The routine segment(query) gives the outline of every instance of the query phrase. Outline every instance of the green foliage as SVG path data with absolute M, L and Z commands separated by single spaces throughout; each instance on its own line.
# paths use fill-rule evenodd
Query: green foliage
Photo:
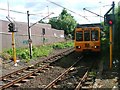
M 66 48 L 73 47 L 73 42 L 71 41 L 69 42 L 67 42 L 63 43 L 65 42 L 59 43 L 58 43 L 51 45 L 44 45 L 39 47 L 33 46 L 32 49 L 32 55 L 33 59 L 40 57 L 47 56 L 54 50 L 52 49 L 61 49 Z M 16 50 L 17 58 L 25 60 L 27 63 L 30 59 L 29 54 L 29 48 L 17 48 Z M 11 49 L 7 50 L 6 50 L 2 53 L 0 55 L 3 59 L 8 60 L 13 56 L 13 50 Z
M 24 59 L 29 60 L 29 50 L 27 49 L 17 49 L 16 51 L 17 55 L 20 59 Z
M 53 46 L 54 49 L 61 49 L 65 48 L 63 44 L 61 43 L 55 43 Z
M 43 56 L 47 56 L 51 53 L 53 48 L 50 46 L 42 46 L 40 47 L 33 47 L 33 56 L 34 58 Z
M 73 42 L 71 40 L 71 42 L 59 43 L 57 43 L 53 44 L 53 48 L 56 49 L 62 49 L 66 48 L 73 47 Z
M 115 25 L 114 36 L 113 34 L 114 38 L 114 54 L 117 55 L 118 55 L 118 54 L 120 50 L 120 34 L 119 36 L 120 32 L 120 6 L 116 9 L 115 18 Z
M 89 71 L 89 76 L 96 76 L 96 72 L 92 71 L 90 73 Z
M 76 22 L 74 18 L 72 18 L 74 17 L 70 15 L 72 14 L 67 13 L 67 10 L 63 9 L 61 13 L 58 17 L 54 17 L 49 20 L 49 22 L 52 26 L 52 27 L 57 29 L 60 30 L 64 30 L 65 35 L 72 34 L 75 28 L 77 23 Z

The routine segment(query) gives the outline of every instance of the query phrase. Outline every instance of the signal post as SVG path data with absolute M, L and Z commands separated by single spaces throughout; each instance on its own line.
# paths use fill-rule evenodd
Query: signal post
M 112 45 L 113 47 L 112 43 L 113 45 L 112 40 L 112 33 L 113 29 L 112 31 L 112 26 L 110 26 L 110 70 L 112 67 L 112 54 L 113 56 L 112 51 Z
M 110 37 L 109 35 L 110 39 L 110 70 L 112 67 L 112 60 L 113 52 L 112 54 L 113 48 L 113 39 L 112 41 L 113 37 L 113 30 L 114 28 L 113 27 L 115 19 L 114 16 L 115 16 L 114 13 L 114 7 L 115 5 L 113 1 L 112 6 L 104 16 L 104 21 L 105 25 L 108 25 L 109 27 L 109 31 Z M 112 14 L 107 14 L 111 11 L 112 9 Z
M 15 24 L 11 22 L 12 23 L 8 24 L 9 29 L 8 27 L 9 31 L 7 32 L 12 32 L 12 42 L 13 54 L 14 65 L 17 66 L 16 57 L 16 52 L 15 43 L 14 32 L 16 32 L 15 29 Z

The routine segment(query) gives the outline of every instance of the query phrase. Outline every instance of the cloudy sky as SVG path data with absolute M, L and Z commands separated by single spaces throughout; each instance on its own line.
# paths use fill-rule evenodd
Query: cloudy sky
M 53 13 L 52 12 L 55 14 L 50 15 L 49 18 L 52 17 L 58 16 L 61 12 L 63 8 L 62 7 L 66 8 L 67 10 L 68 8 L 68 13 L 70 13 L 74 17 L 77 22 L 81 24 L 90 23 L 100 23 L 98 22 L 103 21 L 103 18 L 101 18 L 87 11 L 83 10 L 83 8 L 85 8 L 89 10 L 102 16 L 111 8 L 111 3 L 112 5 L 113 0 L 0 0 L 0 19 L 4 20 L 8 20 L 6 18 L 6 16 L 10 15 L 8 16 L 12 17 L 15 21 L 26 22 L 27 22 L 27 15 L 26 13 L 28 10 L 31 15 L 30 16 L 30 22 L 35 22 L 43 18 L 49 14 Z M 120 0 L 114 0 L 116 7 L 118 6 L 118 1 Z M 7 11 L 8 7 L 9 5 L 9 10 L 17 11 L 18 12 Z M 54 3 L 51 3 L 51 1 L 54 2 Z M 57 4 L 54 4 L 55 2 Z M 55 5 L 58 4 L 60 5 Z M 85 16 L 86 18 L 83 17 Z M 47 18 L 46 21 L 48 20 Z M 59 6 L 63 6 L 61 7 Z

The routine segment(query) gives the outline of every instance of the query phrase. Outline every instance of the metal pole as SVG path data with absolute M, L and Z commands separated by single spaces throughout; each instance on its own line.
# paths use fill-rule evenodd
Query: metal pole
M 16 52 L 15 43 L 14 32 L 12 32 L 12 43 L 13 51 L 13 55 L 14 65 L 17 66 L 16 59 Z
M 8 18 L 9 16 L 9 0 L 7 0 L 8 10 Z
M 112 67 L 112 26 L 110 26 L 110 70 Z
M 112 27 L 113 31 L 112 29 L 113 33 L 112 31 L 113 35 L 113 50 L 114 48 L 114 41 L 115 37 L 114 39 L 115 29 L 115 20 L 114 7 L 115 6 L 114 1 L 112 5 L 113 7 L 113 11 L 112 9 L 113 17 L 112 16 L 114 23 Z
M 99 2 L 100 4 L 100 17 L 101 15 L 101 1 Z M 100 18 L 100 24 L 101 22 L 101 16 Z
M 114 43 L 113 45 L 114 39 L 114 29 L 115 31 L 114 27 L 115 19 L 114 11 L 114 7 L 115 5 L 113 1 L 112 6 L 112 15 L 113 13 L 112 17 L 114 22 L 112 26 L 110 26 L 110 70 L 112 67 L 112 63 L 113 51 L 113 47 Z
M 28 40 L 30 53 L 30 60 L 32 57 L 32 46 L 31 33 L 29 20 L 29 14 L 30 16 L 29 11 L 27 11 L 27 15 L 28 25 L 28 38 L 29 36 Z

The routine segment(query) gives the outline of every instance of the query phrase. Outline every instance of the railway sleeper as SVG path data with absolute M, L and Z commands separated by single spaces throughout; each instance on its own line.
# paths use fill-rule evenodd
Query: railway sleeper
M 84 90 L 90 90 L 93 89 L 88 86 L 82 86 L 81 89 Z
M 23 84 L 21 83 L 16 83 L 11 86 L 15 87 L 19 87 Z
M 43 70 L 39 70 L 41 71 L 38 71 L 38 73 L 45 73 L 47 71 Z
M 13 75 L 13 74 L 8 77 L 10 78 L 15 78 L 16 75 Z
M 37 76 L 42 75 L 40 74 L 42 73 L 39 72 L 35 73 Z
M 22 79 L 24 80 L 20 81 L 22 83 L 30 81 L 29 79 Z
M 33 71 L 27 70 L 23 70 L 24 73 L 32 72 Z
M 28 69 L 28 71 L 34 71 L 38 69 L 34 69 L 30 68 L 32 69 Z
M 31 65 L 27 68 L 34 68 L 34 65 Z
M 55 68 L 52 66 L 47 66 L 50 68 Z
M 15 74 L 20 75 L 23 74 L 19 72 Z
M 94 83 L 92 82 L 85 82 L 84 85 L 92 85 Z
M 48 67 L 46 68 L 42 69 L 44 70 L 50 70 L 50 68 Z
M 10 82 L 14 80 L 6 79 L 1 80 L 4 82 Z
M 26 77 L 29 79 L 33 79 L 37 76 L 28 76 L 30 77 Z
M 87 78 L 87 81 L 92 81 L 93 79 L 94 78 L 89 78 L 91 77 Z
M 53 89 L 56 89 L 61 87 L 61 85 L 55 85 L 54 84 Z

